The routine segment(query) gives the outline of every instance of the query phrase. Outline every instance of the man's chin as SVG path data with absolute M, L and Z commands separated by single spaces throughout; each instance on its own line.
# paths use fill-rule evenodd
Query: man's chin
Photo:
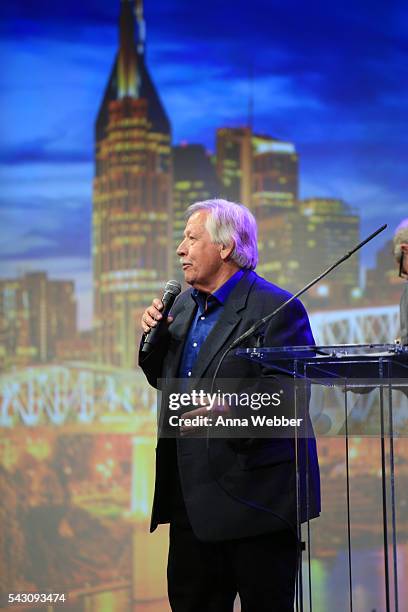
M 192 285 L 193 285 L 195 281 L 195 277 L 194 276 L 189 268 L 188 268 L 184 270 L 183 269 L 184 276 L 184 280 L 187 284 Z

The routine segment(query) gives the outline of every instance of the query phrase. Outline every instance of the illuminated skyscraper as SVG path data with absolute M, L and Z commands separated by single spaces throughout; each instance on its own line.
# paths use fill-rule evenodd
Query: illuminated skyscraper
M 216 163 L 217 175 L 220 182 L 221 196 L 229 200 L 250 206 L 252 188 L 251 187 L 252 161 L 252 144 L 251 140 L 252 136 L 251 128 L 247 127 L 240 128 L 218 128 L 216 138 Z
M 182 283 L 184 277 L 176 251 L 178 245 L 182 240 L 185 223 L 184 215 L 187 208 L 192 203 L 219 196 L 219 184 L 216 176 L 215 169 L 210 157 L 203 146 L 198 144 L 173 147 L 173 154 L 173 272 L 172 276 Z
M 307 279 L 311 279 L 326 267 L 333 263 L 360 241 L 360 219 L 357 213 L 347 204 L 342 200 L 330 198 L 310 198 L 300 201 L 299 209 L 304 219 L 304 224 L 302 240 L 302 269 L 307 272 Z M 324 281 L 318 284 L 305 301 L 312 305 L 327 302 L 338 306 L 349 304 L 352 299 L 359 297 L 359 254 L 356 253 Z
M 258 208 L 255 212 L 258 222 L 258 235 L 259 263 L 257 269 L 258 273 L 267 279 L 293 292 L 300 289 L 304 271 L 302 263 L 302 239 L 302 218 L 297 210 L 287 210 L 277 209 L 266 214 L 266 209 L 262 209 L 260 213 Z M 258 219 L 263 214 L 264 218 Z
M 259 265 L 257 270 L 268 279 L 290 290 L 294 291 L 298 289 L 301 264 L 301 255 L 299 249 L 301 229 L 302 223 L 297 206 L 298 190 L 298 157 L 293 143 L 278 140 L 269 136 L 259 135 L 253 135 L 252 140 L 253 155 L 252 178 L 252 196 L 251 203 L 254 214 L 258 222 Z
M 5 279 L 0 281 L 0 359 L 1 369 L 10 365 L 27 365 L 28 363 L 36 361 L 37 353 L 40 354 L 42 348 L 34 346 L 30 336 L 30 312 L 28 295 L 20 279 Z
M 56 357 L 56 346 L 59 341 L 74 337 L 77 331 L 77 309 L 74 293 L 74 285 L 73 281 L 49 280 L 45 272 L 33 272 L 16 279 L 0 280 L 0 354 L 2 365 L 25 365 L 31 363 L 48 362 Z
M 140 314 L 151 300 L 161 293 L 170 271 L 169 247 L 171 243 L 171 172 L 170 125 L 165 111 L 147 70 L 144 53 L 145 39 L 142 1 L 121 0 L 119 48 L 96 121 L 96 165 L 94 185 L 93 214 L 94 314 L 95 358 L 99 361 L 125 367 L 134 367 L 136 360 Z
M 298 198 L 298 156 L 293 143 L 281 141 L 271 137 L 258 135 L 254 135 L 252 139 L 253 151 L 252 190 L 252 206 L 259 219 L 268 218 L 270 212 L 277 208 L 282 208 L 286 209 L 293 208 Z

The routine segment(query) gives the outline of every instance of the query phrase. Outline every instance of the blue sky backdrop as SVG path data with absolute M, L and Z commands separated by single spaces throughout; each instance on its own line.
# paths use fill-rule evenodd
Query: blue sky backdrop
M 367 266 L 403 216 L 408 216 L 408 119 L 408 51 L 407 46 L 408 4 L 398 1 L 295 2 L 290 0 L 210 1 L 198 5 L 188 0 L 146 0 L 147 62 L 172 124 L 174 142 L 202 143 L 213 151 L 216 127 L 242 125 L 247 122 L 251 71 L 253 75 L 254 130 L 295 142 L 300 158 L 300 197 L 325 196 L 343 198 L 361 214 L 363 235 L 387 221 L 390 230 L 365 252 L 363 260 Z M 119 0 L 94 0 L 63 2 L 40 0 L 31 4 L 20 0 L 0 6 L 0 17 L 2 69 L 0 73 L 1 143 L 0 277 L 11 276 L 29 269 L 46 269 L 55 277 L 75 278 L 81 302 L 81 325 L 89 325 L 91 309 L 91 282 L 90 251 L 92 195 L 94 122 L 117 48 Z

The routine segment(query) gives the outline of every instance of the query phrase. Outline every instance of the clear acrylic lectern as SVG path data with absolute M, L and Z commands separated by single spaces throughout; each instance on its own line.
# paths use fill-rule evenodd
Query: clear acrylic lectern
M 369 436 L 379 439 L 381 479 L 381 490 L 378 497 L 382 515 L 382 541 L 384 560 L 384 604 L 387 612 L 399 610 L 398 588 L 396 470 L 394 450 L 394 441 L 401 437 L 408 437 L 408 348 L 397 344 L 366 344 L 360 345 L 273 347 L 241 348 L 236 350 L 236 356 L 261 363 L 266 371 L 292 377 L 300 392 L 294 393 L 294 402 L 300 402 L 294 412 L 307 411 L 316 436 L 340 436 L 344 441 L 345 485 L 343 493 L 346 498 L 348 599 L 349 610 L 353 610 L 352 533 L 352 521 L 353 509 L 350 502 L 350 487 L 353 483 L 354 472 L 350 467 L 350 438 Z M 311 526 L 306 522 L 306 534 L 302 535 L 302 528 L 298 525 L 299 537 L 307 540 L 307 570 L 308 578 L 304 585 L 301 566 L 298 578 L 297 609 L 313 610 L 313 589 L 311 555 Z M 408 508 L 405 509 L 406 517 L 401 523 L 408 523 Z M 305 385 L 309 391 L 305 396 Z

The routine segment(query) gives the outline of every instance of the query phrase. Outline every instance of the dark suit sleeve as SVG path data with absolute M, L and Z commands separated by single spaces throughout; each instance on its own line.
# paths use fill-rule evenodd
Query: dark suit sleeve
M 162 378 L 163 363 L 168 349 L 170 334 L 166 332 L 152 351 L 146 354 L 142 353 L 140 349 L 142 347 L 144 336 L 142 338 L 139 351 L 139 365 L 142 369 L 150 385 L 158 389 L 158 379 Z
M 176 321 L 180 314 L 184 309 L 184 301 L 186 297 L 186 292 L 178 296 L 169 314 L 174 318 L 171 324 L 161 328 L 160 334 L 158 341 L 153 350 L 147 353 L 141 353 L 141 349 L 145 335 L 142 338 L 139 350 L 139 359 L 138 364 L 142 369 L 149 383 L 155 388 L 159 387 L 158 381 L 162 378 L 166 378 L 168 375 L 169 364 L 168 354 L 174 335 L 170 328 L 174 328 Z

